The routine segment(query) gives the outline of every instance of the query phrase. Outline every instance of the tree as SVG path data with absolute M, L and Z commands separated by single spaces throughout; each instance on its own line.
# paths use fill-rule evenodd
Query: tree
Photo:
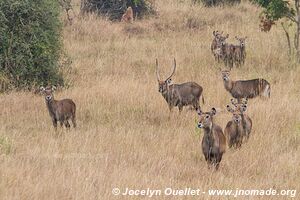
M 0 87 L 0 91 L 15 88 L 22 89 L 29 89 L 37 85 L 49 84 L 62 85 L 63 81 L 61 74 L 59 72 L 59 61 L 61 53 L 61 24 L 59 19 L 60 11 L 59 5 L 57 0 L 1 0 L 0 3 Z
M 281 19 L 285 19 L 285 21 L 281 21 L 281 24 L 286 36 L 288 45 L 288 52 L 290 59 L 293 53 L 296 57 L 297 62 L 300 63 L 300 52 L 299 45 L 300 23 L 300 0 L 286 1 L 288 0 L 253 0 L 256 2 L 265 9 L 263 11 L 262 13 L 266 19 L 271 21 L 273 22 L 278 21 Z M 291 43 L 291 39 L 290 34 L 287 28 L 289 26 L 295 27 L 293 43 L 294 52 Z M 289 3 L 292 2 L 292 4 Z
M 94 13 L 108 17 L 109 20 L 116 21 L 121 20 L 121 18 L 124 13 L 129 6 L 132 7 L 135 17 L 141 18 L 146 15 L 156 14 L 155 13 L 153 3 L 147 0 L 81 0 L 81 12 L 84 13 Z

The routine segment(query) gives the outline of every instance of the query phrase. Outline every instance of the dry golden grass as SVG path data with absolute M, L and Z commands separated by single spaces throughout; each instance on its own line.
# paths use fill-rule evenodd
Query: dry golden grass
M 167 187 L 180 188 L 191 187 L 203 190 L 214 189 L 270 189 L 296 189 L 300 192 L 299 182 L 300 176 L 300 101 L 300 68 L 289 68 L 285 49 L 286 43 L 281 27 L 275 25 L 268 34 L 259 31 L 259 9 L 247 3 L 231 8 L 204 8 L 200 6 L 193 6 L 183 1 L 161 0 L 156 3 L 160 13 L 159 17 L 129 24 L 113 23 L 92 16 L 75 20 L 73 25 L 64 28 L 64 46 L 72 61 L 73 72 L 69 78 L 73 80 L 71 88 L 55 94 L 57 99 L 72 98 L 77 105 L 78 129 L 69 131 L 59 129 L 59 136 L 54 131 L 44 101 L 43 97 L 29 93 L 15 92 L 0 96 L 0 199 L 139 199 L 142 197 L 116 197 L 111 194 L 112 188 L 161 189 Z M 234 42 L 234 35 L 248 36 L 246 65 L 240 69 L 234 69 L 232 75 L 233 79 L 265 78 L 272 84 L 271 99 L 265 100 L 257 98 L 249 102 L 248 115 L 253 119 L 253 129 L 249 142 L 239 150 L 227 150 L 223 157 L 219 171 L 208 170 L 201 149 L 202 132 L 196 129 L 197 116 L 193 111 L 184 110 L 180 116 L 175 109 L 170 120 L 167 104 L 159 93 L 155 75 L 155 57 L 159 59 L 161 67 L 161 76 L 165 77 L 170 73 L 173 56 L 177 58 L 177 70 L 173 79 L 175 83 L 194 81 L 203 86 L 206 104 L 202 107 L 207 110 L 214 106 L 220 111 L 216 117 L 217 123 L 224 128 L 231 115 L 225 112 L 225 105 L 229 103 L 231 96 L 225 91 L 218 68 L 210 51 L 213 30 L 222 30 L 230 35 L 230 41 Z M 217 197 L 201 196 L 196 199 L 224 199 L 229 197 Z M 260 197 L 260 199 L 271 199 L 274 197 Z M 162 196 L 158 199 L 168 198 Z

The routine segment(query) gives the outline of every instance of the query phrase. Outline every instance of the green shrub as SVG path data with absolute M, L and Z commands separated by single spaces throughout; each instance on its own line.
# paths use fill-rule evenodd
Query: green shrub
M 59 18 L 59 5 L 57 0 L 0 0 L 0 76 L 1 86 L 0 90 L 4 90 L 8 88 L 19 88 L 17 89 L 31 88 L 36 85 L 43 85 L 50 84 L 63 85 L 63 80 L 61 75 L 59 72 L 59 60 L 61 52 L 61 24 Z
M 151 15 L 156 13 L 155 12 L 153 4 L 146 0 L 82 0 L 81 3 L 81 11 L 84 13 L 96 13 L 96 14 L 108 17 L 108 18 L 113 21 L 119 21 L 126 10 L 129 6 L 132 7 L 135 17 L 141 18 L 147 15 Z

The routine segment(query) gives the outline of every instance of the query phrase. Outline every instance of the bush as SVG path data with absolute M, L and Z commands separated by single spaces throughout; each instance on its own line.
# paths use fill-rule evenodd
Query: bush
M 108 17 L 108 18 L 113 21 L 119 21 L 126 10 L 129 6 L 132 7 L 135 17 L 141 18 L 147 15 L 151 15 L 156 13 L 155 12 L 153 4 L 146 0 L 82 0 L 81 3 L 81 12 L 84 13 L 94 13 Z
M 43 85 L 50 84 L 63 85 L 63 80 L 61 75 L 59 72 L 59 60 L 61 52 L 61 40 L 60 36 L 61 30 L 61 24 L 59 20 L 59 6 L 58 1 L 54 0 L 1 0 L 0 3 L 0 86 L 2 91 L 7 89 L 16 88 L 20 89 L 25 88 L 31 88 L 36 85 Z
M 233 5 L 238 4 L 242 1 L 240 0 L 193 0 L 194 3 L 197 3 L 202 2 L 204 6 L 209 7 L 213 6 L 226 5 Z

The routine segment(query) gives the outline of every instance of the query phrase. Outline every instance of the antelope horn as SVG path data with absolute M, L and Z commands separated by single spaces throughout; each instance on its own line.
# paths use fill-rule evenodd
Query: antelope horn
M 174 57 L 174 62 L 173 69 L 172 73 L 166 80 L 170 79 L 174 74 L 176 69 L 176 59 Z
M 160 81 L 159 71 L 158 67 L 159 68 L 158 64 L 158 60 L 156 57 L 156 72 L 157 80 Z

